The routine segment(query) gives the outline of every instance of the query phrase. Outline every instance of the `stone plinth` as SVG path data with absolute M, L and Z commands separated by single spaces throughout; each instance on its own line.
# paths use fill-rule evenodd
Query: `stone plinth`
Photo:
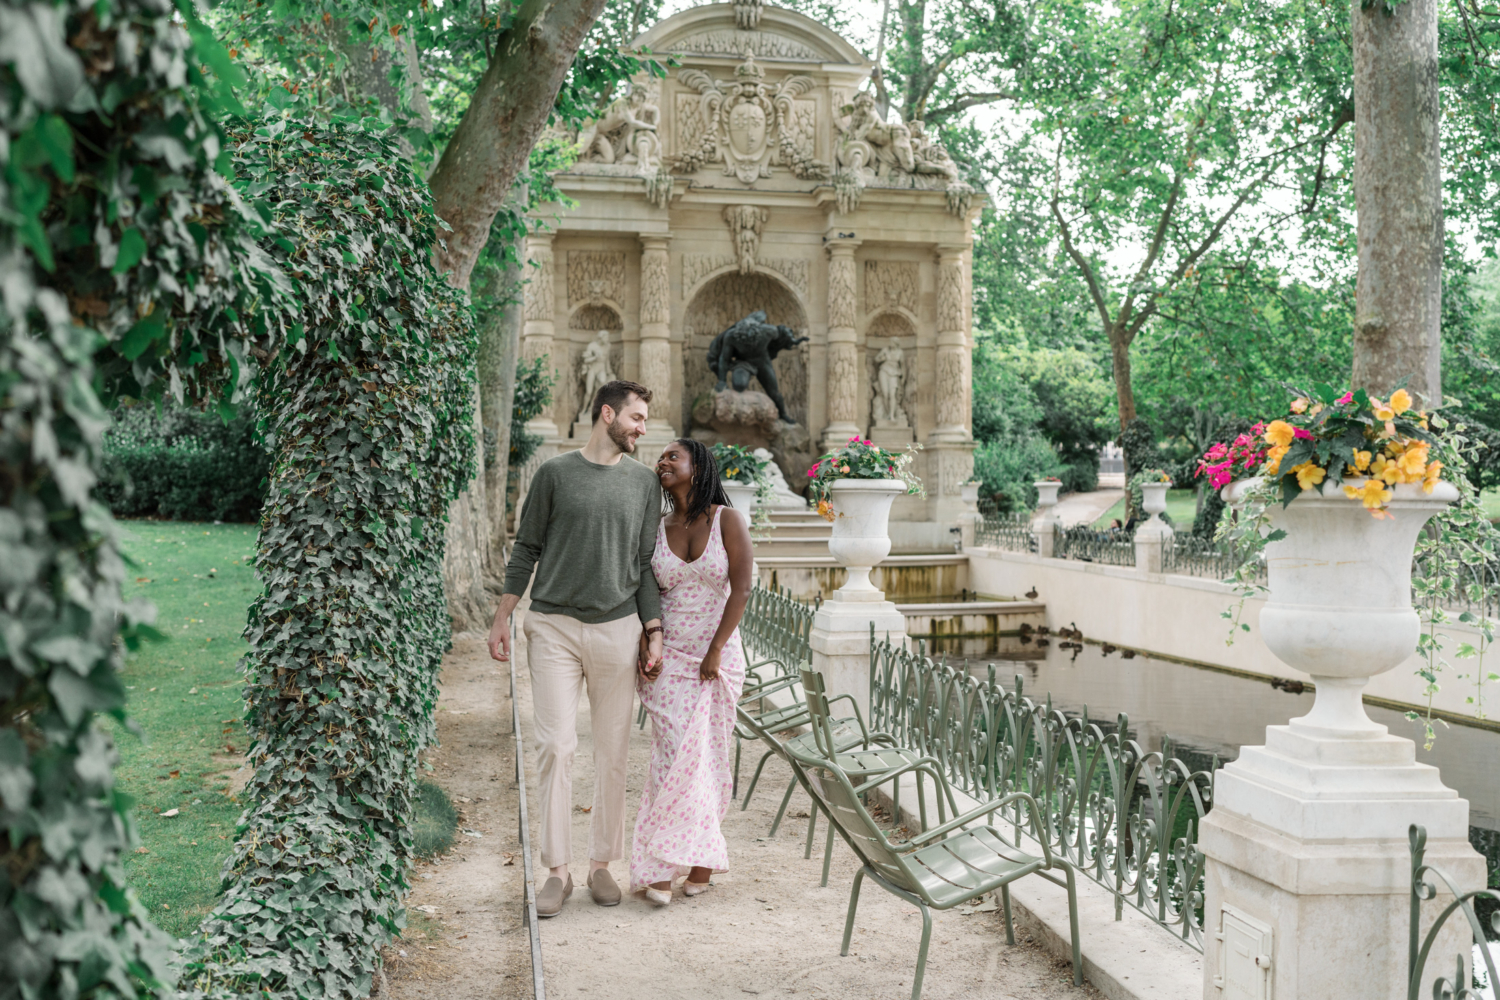
M 755 390 L 737 391 L 730 387 L 701 397 L 696 401 L 693 411 L 693 420 L 696 425 L 712 429 L 714 441 L 751 448 L 768 448 L 779 439 L 784 424 L 779 418 L 774 402 L 764 393 Z
M 1436 768 L 1415 762 L 1415 744 L 1378 728 L 1365 739 L 1344 739 L 1294 719 L 1290 725 L 1268 727 L 1266 746 L 1248 747 L 1216 776 L 1214 808 L 1202 823 L 1198 844 L 1206 855 L 1205 998 L 1254 997 L 1316 997 L 1320 1000 L 1401 1000 L 1406 997 L 1407 949 L 1410 891 L 1408 825 L 1418 822 L 1429 829 L 1428 860 L 1462 883 L 1480 887 L 1485 880 L 1485 862 L 1468 844 L 1468 802 L 1441 783 Z M 1466 929 L 1450 921 L 1428 967 L 1433 975 L 1468 949 Z
M 812 669 L 823 673 L 829 697 L 851 694 L 868 724 L 870 703 L 870 629 L 873 623 L 876 637 L 884 639 L 888 634 L 893 644 L 905 643 L 906 618 L 894 603 L 886 600 L 850 602 L 834 599 L 823 602 L 815 613 L 809 640 L 812 653 Z

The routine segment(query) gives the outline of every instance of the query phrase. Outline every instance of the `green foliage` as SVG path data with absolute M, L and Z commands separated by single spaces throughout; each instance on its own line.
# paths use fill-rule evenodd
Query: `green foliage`
M 819 513 L 831 521 L 836 513 L 829 505 L 831 485 L 839 479 L 885 479 L 898 480 L 904 484 L 908 495 L 923 496 L 925 492 L 920 482 L 910 470 L 909 466 L 919 445 L 903 452 L 895 452 L 874 445 L 868 440 L 853 436 L 846 445 L 820 457 L 809 470 L 808 498 L 817 503 Z
M 769 477 L 765 473 L 765 463 L 755 457 L 750 448 L 743 446 L 716 442 L 711 445 L 711 452 L 719 470 L 720 478 L 759 487 L 769 483 Z
M 974 435 L 980 444 L 974 455 L 974 477 L 981 482 L 981 495 L 995 501 L 1000 512 L 1033 509 L 1037 499 L 1034 481 L 1051 476 L 1060 476 L 1064 468 L 1043 430 L 1045 413 L 1031 386 L 1022 375 L 1024 366 L 1012 363 L 1012 354 L 1001 350 L 992 337 L 981 337 L 974 353 L 972 402 Z
M 526 424 L 544 411 L 551 401 L 551 390 L 555 380 L 547 356 L 542 356 L 528 362 L 523 360 L 517 364 L 515 391 L 511 418 L 509 462 L 507 474 L 509 483 L 516 481 L 526 463 L 543 443 L 543 437 L 526 431 Z
M 434 782 L 425 779 L 417 782 L 411 826 L 412 838 L 412 853 L 417 857 L 430 858 L 447 852 L 452 846 L 458 831 L 458 812 L 444 790 Z
M 150 604 L 121 597 L 125 570 L 108 510 L 90 496 L 100 471 L 108 416 L 96 391 L 231 397 L 246 379 L 248 350 L 274 339 L 257 309 L 276 288 L 275 275 L 239 227 L 237 200 L 218 172 L 223 139 L 210 120 L 204 67 L 230 68 L 185 5 L 181 12 L 158 0 L 110 0 L 40 4 L 0 0 L 0 274 L 0 481 L 6 484 L 0 519 L 0 853 L 0 995 L 122 997 L 171 994 L 170 939 L 156 929 L 126 885 L 120 859 L 137 838 L 128 799 L 113 786 L 113 740 L 95 725 L 96 712 L 126 720 L 119 657 L 150 633 Z
M 245 695 L 254 769 L 222 899 L 189 956 L 186 973 L 195 993 L 222 997 L 254 990 L 261 998 L 366 995 L 380 949 L 402 925 L 417 754 L 433 737 L 436 670 L 450 634 L 441 577 L 446 507 L 472 475 L 473 336 L 468 310 L 429 264 L 439 228 L 423 185 L 399 154 L 393 137 L 365 126 L 298 119 L 289 108 L 234 128 L 236 180 L 248 200 L 273 207 L 262 246 L 296 281 L 296 344 L 266 360 L 256 383 L 261 429 L 274 458 L 255 562 L 266 589 L 251 609 Z
M 157 407 L 147 404 L 116 409 L 114 424 L 105 435 L 106 473 L 100 485 L 99 496 L 117 516 L 153 516 L 184 520 L 253 521 L 258 515 L 265 493 L 270 460 L 254 435 L 255 420 L 245 407 L 226 423 L 219 415 L 176 406 Z

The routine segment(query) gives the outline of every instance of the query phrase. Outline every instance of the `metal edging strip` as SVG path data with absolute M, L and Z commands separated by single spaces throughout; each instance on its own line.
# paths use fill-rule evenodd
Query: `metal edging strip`
M 512 640 L 509 662 L 513 731 L 516 755 L 516 775 L 519 798 L 518 820 L 520 841 L 522 849 L 524 897 L 523 912 L 528 932 L 530 947 L 534 996 L 535 1000 L 545 1000 L 545 991 L 535 885 L 530 844 L 523 743 L 516 687 L 514 627 L 514 615 L 510 620 Z

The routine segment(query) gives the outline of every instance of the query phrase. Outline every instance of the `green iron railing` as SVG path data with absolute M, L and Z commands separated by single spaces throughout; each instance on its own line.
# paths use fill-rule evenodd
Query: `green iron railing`
M 1135 563 L 1134 536 L 1121 530 L 1101 530 L 1083 525 L 1069 527 L 1057 527 L 1054 546 L 1054 557 L 1113 565 L 1134 567 Z
M 1012 551 L 1036 552 L 1035 538 L 1030 522 L 1031 514 L 1023 512 L 1011 514 L 988 513 L 976 524 L 974 544 Z
M 1163 572 L 1169 574 L 1200 576 L 1222 581 L 1232 577 L 1241 563 L 1241 558 L 1227 542 L 1201 538 L 1187 533 L 1180 533 L 1173 536 L 1170 543 L 1163 548 Z M 1265 566 L 1262 561 L 1257 568 L 1257 578 L 1263 583 L 1265 579 Z
M 752 662 L 774 660 L 779 662 L 784 672 L 795 672 L 803 664 L 812 661 L 809 643 L 814 607 L 792 598 L 784 588 L 767 589 L 757 581 L 751 592 L 739 629 L 743 643 L 750 649 L 749 657 Z
M 1489 889 L 1463 892 L 1443 870 L 1425 863 L 1426 828 L 1414 823 L 1409 829 L 1411 868 L 1408 974 L 1408 1000 L 1419 1000 L 1425 967 L 1444 924 L 1456 914 L 1461 914 L 1469 926 L 1473 947 L 1468 962 L 1464 955 L 1454 956 L 1456 973 L 1452 979 L 1439 975 L 1431 987 L 1430 996 L 1444 1000 L 1480 1000 L 1500 986 L 1497 976 L 1496 947 L 1486 932 L 1475 905 L 1477 900 L 1500 906 L 1500 892 Z M 1450 896 L 1425 936 L 1420 929 L 1421 903 L 1435 899 L 1440 883 Z M 1500 936 L 1500 912 L 1491 912 L 1491 932 Z M 1485 978 L 1479 979 L 1481 961 Z
M 953 785 L 979 801 L 1017 792 L 1030 792 L 1040 807 L 1041 829 L 1019 807 L 1001 811 L 1019 844 L 1022 833 L 1048 846 L 1114 895 L 1117 920 L 1126 903 L 1202 952 L 1204 856 L 1196 845 L 1199 825 L 1213 801 L 1214 771 L 1194 771 L 1172 755 L 1169 743 L 1161 752 L 1148 752 L 1128 735 L 1128 719 L 1122 713 L 1111 727 L 1057 709 L 1024 696 L 1020 676 L 1011 691 L 997 681 L 993 663 L 982 678 L 876 638 L 871 631 L 871 727 L 940 761 Z

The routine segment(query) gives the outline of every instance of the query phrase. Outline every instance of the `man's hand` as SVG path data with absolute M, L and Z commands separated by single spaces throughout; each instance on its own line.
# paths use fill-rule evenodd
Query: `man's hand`
M 643 680 L 654 681 L 659 675 L 663 665 L 663 633 L 659 630 L 646 635 L 646 649 L 643 657 L 638 652 L 638 671 Z M 643 624 L 643 629 L 660 627 L 660 619 L 654 619 Z
M 720 675 L 719 671 L 721 651 L 711 646 L 700 664 L 700 680 L 706 682 L 718 679 Z
M 500 598 L 488 638 L 489 651 L 492 659 L 504 662 L 509 660 L 512 643 L 510 631 L 510 617 L 520 599 L 516 595 L 506 594 Z

